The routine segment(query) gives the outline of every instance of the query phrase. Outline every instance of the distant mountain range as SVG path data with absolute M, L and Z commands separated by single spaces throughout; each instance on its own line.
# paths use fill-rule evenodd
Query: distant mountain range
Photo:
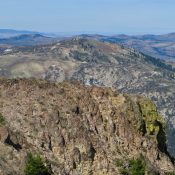
M 38 34 L 48 37 L 56 37 L 57 35 L 52 33 L 48 33 L 33 31 L 21 30 L 5 29 L 0 29 L 0 39 L 4 39 L 18 36 L 23 35 L 33 35 Z
M 133 48 L 141 52 L 156 58 L 172 60 L 175 60 L 175 33 L 169 33 L 171 34 L 159 35 L 141 35 L 131 36 L 122 34 L 122 35 L 105 36 L 103 35 L 87 35 L 89 34 L 79 35 L 85 38 L 91 39 L 95 39 L 100 41 L 107 42 L 116 43 L 124 46 L 129 48 Z M 11 46 L 24 46 L 45 44 L 49 44 L 64 38 L 68 36 L 61 34 L 60 36 L 57 34 L 47 33 L 28 31 L 21 31 L 6 29 L 0 29 L 0 46 L 6 45 Z
M 8 38 L 0 39 L 0 46 L 5 46 L 3 45 L 10 46 L 24 46 L 41 45 L 50 44 L 59 40 L 59 38 L 55 38 L 44 36 L 40 34 L 25 34 L 21 35 Z

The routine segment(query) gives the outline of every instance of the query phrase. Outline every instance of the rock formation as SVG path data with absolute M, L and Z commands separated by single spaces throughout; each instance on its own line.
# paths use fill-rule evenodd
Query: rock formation
M 174 171 L 173 158 L 169 156 L 166 145 L 165 122 L 158 113 L 154 104 L 149 100 L 140 96 L 130 96 L 126 94 L 122 94 L 109 88 L 87 87 L 74 82 L 65 82 L 57 84 L 34 79 L 28 80 L 24 79 L 16 80 L 6 80 L 0 79 L 0 86 L 0 174 L 5 175 L 23 175 L 25 166 L 27 153 L 40 154 L 45 163 L 54 175 L 112 175 L 121 174 L 120 168 L 116 165 L 117 159 L 126 162 L 133 158 L 138 158 L 141 154 L 146 163 L 145 174 L 163 174 Z

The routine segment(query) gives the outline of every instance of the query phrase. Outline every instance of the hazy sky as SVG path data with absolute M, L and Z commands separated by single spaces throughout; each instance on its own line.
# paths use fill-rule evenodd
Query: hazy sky
M 162 33 L 175 32 L 175 0 L 0 0 L 0 28 L 22 29 L 29 30 L 48 32 L 54 32 L 73 33 L 71 32 L 90 33 L 116 34 L 120 33 L 133 34 L 154 33 L 156 34 Z

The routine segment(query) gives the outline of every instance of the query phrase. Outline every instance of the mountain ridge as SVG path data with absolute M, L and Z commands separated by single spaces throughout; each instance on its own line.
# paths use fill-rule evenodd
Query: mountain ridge
M 124 47 L 134 48 L 139 51 L 156 58 L 167 60 L 171 60 L 171 61 L 175 60 L 175 56 L 174 52 L 175 48 L 175 33 L 171 33 L 159 35 L 152 34 L 136 35 L 130 35 L 122 34 L 106 36 L 107 35 L 93 34 L 81 34 L 76 36 L 81 36 L 85 38 L 89 38 L 96 39 L 100 41 L 107 41 L 112 43 L 116 43 L 126 46 Z M 3 39 L 9 39 L 9 45 L 10 43 L 10 38 L 13 37 L 28 34 L 26 35 L 38 34 L 42 35 L 46 37 L 51 37 L 53 40 L 53 42 L 68 37 L 68 38 L 72 37 L 76 37 L 73 35 L 53 34 L 38 32 L 23 31 L 9 30 L 4 29 L 0 30 L 0 38 Z M 4 35 L 7 30 L 7 36 L 9 31 L 9 37 L 1 37 Z M 47 39 L 45 42 L 44 40 L 39 44 L 48 44 Z M 36 45 L 37 41 L 33 41 L 31 45 Z M 25 43 L 21 41 L 21 45 L 25 45 Z M 14 40 L 13 42 L 11 41 L 14 46 Z M 2 43 L 0 44 L 4 44 L 6 43 Z M 11 36 L 10 34 L 11 31 Z M 15 44 L 18 45 L 20 44 Z
M 124 45 L 125 47 L 134 48 L 137 50 L 153 57 L 155 57 L 166 60 L 167 59 L 174 60 L 175 58 L 174 49 L 175 51 L 175 33 L 168 33 L 170 34 L 156 35 L 149 34 L 145 35 L 127 35 L 123 34 L 119 35 L 103 36 L 99 35 L 84 35 L 84 37 L 97 39 L 98 40 L 103 41 L 107 41 L 112 43 L 116 43 Z
M 34 45 L 32 46 L 39 45 L 45 45 L 49 44 L 54 43 L 59 40 L 58 38 L 54 38 L 42 35 L 42 34 L 37 33 L 34 33 L 30 34 L 26 34 L 10 37 L 11 38 L 0 39 L 0 45 L 8 45 L 9 47 L 20 46 L 30 46 Z
M 4 39 L 7 38 L 5 39 L 12 37 L 23 35 L 27 34 L 25 35 L 35 34 L 39 34 L 50 37 L 52 36 L 56 36 L 55 35 L 51 33 L 47 33 L 35 31 L 23 30 L 8 29 L 0 29 L 0 39 Z

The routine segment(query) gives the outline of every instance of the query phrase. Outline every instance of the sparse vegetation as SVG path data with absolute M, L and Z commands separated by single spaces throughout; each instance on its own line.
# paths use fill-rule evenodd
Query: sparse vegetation
M 119 159 L 117 159 L 116 162 L 116 166 L 118 167 L 122 167 L 123 165 L 123 161 Z
M 0 114 L 0 126 L 6 125 L 5 124 L 5 119 L 1 113 Z
M 51 172 L 50 174 L 49 170 L 44 164 L 40 156 L 41 155 L 36 154 L 38 155 L 32 155 L 32 153 L 28 153 L 27 158 L 27 160 L 25 170 L 25 174 L 28 175 L 51 175 Z
M 168 172 L 166 173 L 164 174 L 166 175 L 175 175 L 175 172 Z
M 120 169 L 120 173 L 123 175 L 143 175 L 145 174 L 146 164 L 143 156 L 140 156 L 140 157 L 136 159 L 132 159 L 128 161 L 117 160 L 116 163 L 116 164 Z

